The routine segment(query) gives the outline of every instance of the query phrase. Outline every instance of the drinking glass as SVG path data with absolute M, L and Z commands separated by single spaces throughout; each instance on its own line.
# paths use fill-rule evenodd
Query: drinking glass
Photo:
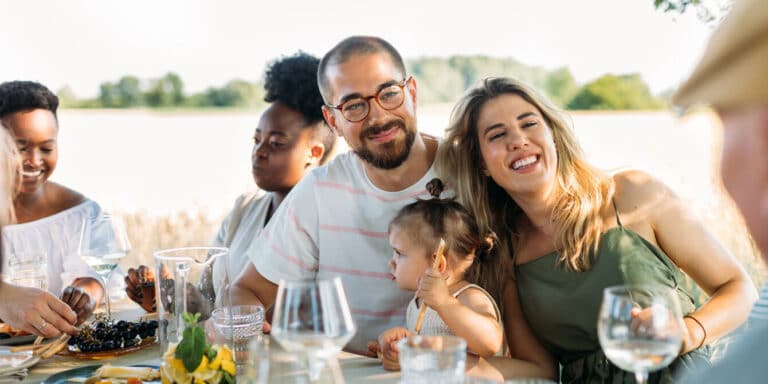
M 258 305 L 237 305 L 233 306 L 218 308 L 213 311 L 212 316 L 216 334 L 233 345 L 235 356 L 235 360 L 238 365 L 242 365 L 248 361 L 248 344 L 253 339 L 262 336 L 262 327 L 264 315 L 264 310 L 262 306 Z
M 279 343 L 275 343 L 268 337 L 256 338 L 250 343 L 249 362 L 245 368 L 244 380 L 245 384 L 268 384 L 272 383 L 291 384 L 307 384 L 311 383 L 308 373 L 306 361 L 302 352 L 290 352 L 281 348 Z M 316 381 L 325 384 L 341 384 L 345 382 L 338 360 L 331 359 L 327 367 L 322 368 Z
M 634 373 L 637 383 L 643 384 L 647 381 L 648 373 L 666 367 L 678 355 L 682 342 L 684 325 L 676 292 L 668 287 L 647 285 L 626 285 L 605 288 L 597 326 L 600 343 L 608 359 L 620 368 Z
M 119 260 L 129 252 L 131 248 L 125 229 L 124 222 L 120 217 L 104 213 L 92 217 L 88 217 L 83 220 L 79 245 L 79 254 L 88 265 L 99 274 L 103 285 L 107 317 L 111 319 L 110 301 L 108 287 L 108 282 L 113 270 L 117 267 Z
M 356 327 L 352 319 L 340 278 L 336 277 L 328 280 L 309 280 L 289 281 L 281 280 L 278 287 L 271 332 L 272 337 L 288 352 L 302 353 L 306 359 L 310 382 L 316 382 L 327 362 L 334 362 L 336 356 L 356 332 Z
M 422 384 L 443 383 L 462 384 L 465 380 L 466 354 L 466 341 L 460 337 L 452 336 L 424 336 L 414 335 L 402 339 L 398 342 L 399 354 L 399 360 L 403 382 L 407 384 Z
M 42 252 L 35 252 L 15 253 L 10 256 L 8 265 L 9 269 L 8 281 L 13 284 L 26 287 L 31 287 L 40 289 L 44 291 L 48 291 L 48 262 L 46 254 Z

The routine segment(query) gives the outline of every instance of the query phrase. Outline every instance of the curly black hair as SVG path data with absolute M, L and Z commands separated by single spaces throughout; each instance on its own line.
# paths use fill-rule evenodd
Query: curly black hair
M 57 96 L 46 87 L 39 83 L 31 81 L 11 81 L 0 84 L 0 119 L 17 112 L 38 109 L 44 109 L 50 111 L 56 117 L 59 104 L 59 100 Z
M 332 151 L 335 140 L 333 133 L 327 125 L 319 123 L 324 122 L 322 111 L 324 102 L 317 84 L 317 72 L 320 60 L 311 55 L 300 51 L 294 55 L 285 57 L 271 63 L 265 73 L 264 88 L 266 92 L 264 99 L 267 102 L 280 102 L 303 115 L 308 128 L 313 127 L 318 130 L 316 137 L 325 145 L 325 152 L 320 162 L 324 163 Z

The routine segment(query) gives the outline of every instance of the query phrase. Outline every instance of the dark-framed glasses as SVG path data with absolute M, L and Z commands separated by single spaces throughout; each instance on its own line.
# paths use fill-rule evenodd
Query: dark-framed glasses
M 332 105 L 326 104 L 327 107 L 339 110 L 344 118 L 348 121 L 353 123 L 362 121 L 369 115 L 371 99 L 375 99 L 378 104 L 385 110 L 392 110 L 402 105 L 405 98 L 405 93 L 404 89 L 410 77 L 399 82 L 385 86 L 378 91 L 376 95 L 364 97 L 353 97 L 337 105 Z

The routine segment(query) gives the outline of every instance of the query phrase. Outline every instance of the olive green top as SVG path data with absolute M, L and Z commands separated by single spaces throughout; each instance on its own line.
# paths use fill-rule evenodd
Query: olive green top
M 517 283 L 522 309 L 531 328 L 538 338 L 562 366 L 562 383 L 634 383 L 634 374 L 620 369 L 607 360 L 601 350 L 597 333 L 597 318 L 604 288 L 615 285 L 630 284 L 655 284 L 669 287 L 677 290 L 683 315 L 690 313 L 696 309 L 696 302 L 684 287 L 685 276 L 662 250 L 633 231 L 622 226 L 617 212 L 618 226 L 608 230 L 602 234 L 598 250 L 591 269 L 584 272 L 574 272 L 557 265 L 559 255 L 556 251 L 524 264 L 515 266 Z M 692 364 L 709 364 L 709 349 L 705 347 L 677 358 L 667 369 L 651 373 L 648 383 L 671 383 L 683 370 L 693 369 Z

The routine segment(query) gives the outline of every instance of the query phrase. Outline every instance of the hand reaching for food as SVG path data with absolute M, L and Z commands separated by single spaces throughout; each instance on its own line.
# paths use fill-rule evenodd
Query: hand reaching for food
M 90 315 L 93 311 L 96 305 L 96 303 L 90 296 L 86 290 L 80 287 L 73 286 L 69 286 L 64 289 L 60 299 L 72 309 L 77 314 L 77 319 L 76 326 L 82 324 Z

